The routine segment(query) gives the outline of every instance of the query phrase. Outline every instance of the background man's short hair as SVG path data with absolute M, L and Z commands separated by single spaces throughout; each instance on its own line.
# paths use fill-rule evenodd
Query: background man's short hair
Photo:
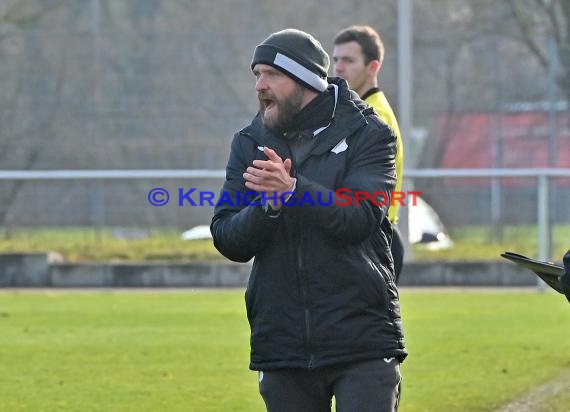
M 334 45 L 344 44 L 352 41 L 356 42 L 361 46 L 363 54 L 365 58 L 365 64 L 367 64 L 373 60 L 377 60 L 382 63 L 384 56 L 384 46 L 379 33 L 370 26 L 364 25 L 354 25 L 340 31 L 334 39 Z

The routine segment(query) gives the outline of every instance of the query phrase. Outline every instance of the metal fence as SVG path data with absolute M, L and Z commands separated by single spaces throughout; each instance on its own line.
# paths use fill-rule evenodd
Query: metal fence
M 415 181 L 422 179 L 465 178 L 475 180 L 490 179 L 490 185 L 485 188 L 489 195 L 486 204 L 488 212 L 485 217 L 490 225 L 496 229 L 501 226 L 503 221 L 507 220 L 506 214 L 515 215 L 527 214 L 527 210 L 534 210 L 538 229 L 538 237 L 537 241 L 539 248 L 538 255 L 540 260 L 551 260 L 552 239 L 553 235 L 552 228 L 553 224 L 570 222 L 569 212 L 570 186 L 570 169 L 554 169 L 544 168 L 542 169 L 435 169 L 409 170 L 405 171 L 405 178 Z M 524 184 L 513 190 L 502 186 L 501 180 L 508 179 L 513 183 L 513 178 L 518 181 L 531 178 L 535 180 L 535 191 L 528 191 L 529 186 Z M 521 193 L 531 193 L 526 198 L 526 205 L 520 203 L 515 197 Z M 474 207 L 478 207 L 481 203 L 474 203 Z M 557 219 L 553 219 L 553 209 Z M 570 239 L 567 239 L 569 248 L 570 246 Z M 485 211 L 485 205 L 480 209 Z M 531 202 L 534 196 L 535 202 Z M 456 191 L 456 196 L 460 196 Z
M 17 231 L 23 229 L 68 227 L 98 230 L 105 228 L 158 229 L 173 229 L 182 231 L 197 225 L 208 224 L 212 214 L 213 204 L 223 183 L 225 170 L 58 170 L 54 171 L 0 171 L 0 227 L 5 231 Z M 503 227 L 529 225 L 537 226 L 538 258 L 545 260 L 560 257 L 552 255 L 552 242 L 570 243 L 570 239 L 553 238 L 554 230 L 557 226 L 570 225 L 570 169 L 419 169 L 405 171 L 406 186 L 422 192 L 421 196 L 433 206 L 443 222 L 452 232 L 462 227 L 475 226 L 488 228 L 490 237 L 499 236 Z M 170 197 L 168 203 L 160 206 L 152 204 L 152 192 L 157 189 L 163 189 L 154 198 L 164 200 L 167 192 Z

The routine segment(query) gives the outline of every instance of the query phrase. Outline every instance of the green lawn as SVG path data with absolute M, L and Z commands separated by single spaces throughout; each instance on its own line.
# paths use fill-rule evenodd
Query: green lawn
M 0 252 L 37 252 L 54 251 L 60 253 L 67 262 L 92 261 L 152 261 L 161 260 L 176 261 L 217 260 L 224 259 L 214 247 L 211 240 L 204 240 L 184 241 L 180 237 L 182 231 L 168 230 L 158 230 L 118 231 L 110 229 L 104 229 L 97 231 L 87 228 L 60 228 L 54 229 L 17 230 L 13 232 L 0 232 Z M 126 237 L 116 232 L 127 233 Z
M 516 226 L 505 226 L 501 240 L 493 238 L 493 227 L 473 226 L 455 229 L 450 236 L 455 244 L 452 248 L 438 251 L 427 250 L 423 245 L 414 245 L 414 259 L 441 260 L 471 259 L 476 260 L 497 259 L 500 254 L 505 251 L 511 251 L 531 257 L 538 258 L 539 249 L 538 242 L 538 230 L 536 226 L 520 225 Z M 570 225 L 558 225 L 553 228 L 552 235 L 551 260 L 561 262 L 565 252 L 570 249 Z
M 404 290 L 402 294 L 405 328 L 410 358 L 403 365 L 405 380 L 404 411 L 490 411 L 556 376 L 565 369 L 570 369 L 570 307 L 562 295 L 529 293 L 445 293 L 408 293 Z M 567 411 L 563 408 L 551 411 Z
M 257 388 L 256 375 L 247 369 L 249 336 L 243 304 L 243 291 L 213 292 L 178 291 L 174 292 L 139 291 L 87 292 L 4 292 L 0 292 L 0 411 L 137 411 L 237 411 L 252 412 L 264 410 Z M 404 388 L 401 411 L 490 411 L 570 368 L 570 314 L 568 303 L 559 295 L 528 292 L 446 292 L 414 291 L 405 289 L 401 292 L 404 319 L 410 356 L 403 366 Z M 564 411 L 564 397 L 544 411 Z
M 225 259 L 215 249 L 211 240 L 183 241 L 180 237 L 181 231 L 173 230 L 141 230 L 133 231 L 102 229 L 98 231 L 88 228 L 61 228 L 53 229 L 46 228 L 30 230 L 19 229 L 14 231 L 0 230 L 0 252 L 33 252 L 58 251 L 68 262 L 87 261 L 148 261 L 157 260 L 180 261 L 208 261 Z M 536 226 L 510 226 L 504 228 L 504 238 L 500 241 L 492 239 L 492 227 L 467 227 L 455 230 L 451 235 L 454 242 L 454 248 L 438 251 L 428 251 L 420 244 L 413 247 L 413 259 L 444 260 L 478 259 L 485 260 L 500 259 L 499 254 L 505 251 L 512 251 L 532 257 L 538 257 L 537 232 Z M 559 261 L 570 246 L 570 225 L 557 225 L 553 231 L 552 260 Z

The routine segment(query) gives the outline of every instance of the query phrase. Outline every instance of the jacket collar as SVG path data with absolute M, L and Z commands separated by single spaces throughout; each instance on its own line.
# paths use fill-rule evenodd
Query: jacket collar
M 332 149 L 339 143 L 351 135 L 357 130 L 366 125 L 367 121 L 362 112 L 365 107 L 356 94 L 352 93 L 349 89 L 346 80 L 336 77 L 328 78 L 329 82 L 329 87 L 333 87 L 337 89 L 338 98 L 335 110 L 330 124 L 317 134 L 318 142 L 311 154 L 320 155 Z

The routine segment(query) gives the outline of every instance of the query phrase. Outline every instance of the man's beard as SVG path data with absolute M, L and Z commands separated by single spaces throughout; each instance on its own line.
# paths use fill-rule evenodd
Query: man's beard
M 292 129 L 294 121 L 296 115 L 300 112 L 304 95 L 303 86 L 297 85 L 290 95 L 280 100 L 272 99 L 277 109 L 277 118 L 267 118 L 265 114 L 266 108 L 262 98 L 270 97 L 262 93 L 258 94 L 259 102 L 259 109 L 265 126 L 270 132 L 281 135 L 287 131 Z

